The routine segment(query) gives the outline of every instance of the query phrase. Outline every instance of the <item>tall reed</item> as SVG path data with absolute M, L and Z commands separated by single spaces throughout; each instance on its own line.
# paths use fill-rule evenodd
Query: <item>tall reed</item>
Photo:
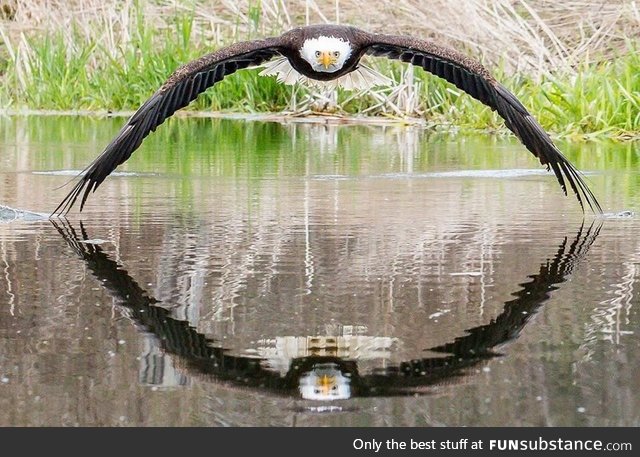
M 640 62 L 634 30 L 640 25 L 640 16 L 636 2 L 581 0 L 559 4 L 535 0 L 469 0 L 462 3 L 437 0 L 431 2 L 378 0 L 364 9 L 362 0 L 303 1 L 257 0 L 238 2 L 201 0 L 140 2 L 135 0 L 106 1 L 4 0 L 0 33 L 0 103 L 8 109 L 127 111 L 135 109 L 181 64 L 232 41 L 271 35 L 298 24 L 341 20 L 373 30 L 396 33 L 411 33 L 455 46 L 479 57 L 507 87 L 515 92 L 548 129 L 559 134 L 637 136 L 640 129 Z M 316 89 L 278 85 L 272 78 L 257 77 L 257 70 L 242 70 L 199 97 L 189 110 L 252 112 L 291 112 L 299 115 L 325 109 L 343 115 L 360 114 L 394 117 L 419 117 L 439 124 L 448 123 L 468 128 L 501 128 L 502 123 L 497 116 L 446 82 L 399 63 L 381 60 L 370 63 L 396 80 L 395 87 L 374 89 L 362 95 L 339 91 L 326 94 Z M 375 7 L 378 14 L 361 15 Z

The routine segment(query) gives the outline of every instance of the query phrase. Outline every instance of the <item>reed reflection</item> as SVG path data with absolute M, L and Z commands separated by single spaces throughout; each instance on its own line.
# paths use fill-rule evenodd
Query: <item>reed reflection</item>
M 469 329 L 462 335 L 445 344 L 428 348 L 433 356 L 418 358 L 376 369 L 366 374 L 359 374 L 358 360 L 367 357 L 366 353 L 351 358 L 350 346 L 369 347 L 374 351 L 388 348 L 391 342 L 389 338 L 372 336 L 343 336 L 320 337 L 313 335 L 303 337 L 302 351 L 292 355 L 286 371 L 275 370 L 270 359 L 231 354 L 218 340 L 201 334 L 186 321 L 175 318 L 170 309 L 171 302 L 162 305 L 131 277 L 126 270 L 104 252 L 100 246 L 92 243 L 82 224 L 79 234 L 67 220 L 51 221 L 69 245 L 85 263 L 97 280 L 127 313 L 136 324 L 155 337 L 162 350 L 180 358 L 184 367 L 190 372 L 236 386 L 313 400 L 333 400 L 370 396 L 392 396 L 429 393 L 429 386 L 454 382 L 469 374 L 471 369 L 499 355 L 495 348 L 516 338 L 532 317 L 583 259 L 599 234 L 601 223 L 597 222 L 586 228 L 582 225 L 572 239 L 565 237 L 560 243 L 556 252 L 513 293 L 514 299 L 505 302 L 501 313 L 487 324 Z M 272 340 L 281 342 L 288 337 L 275 336 Z

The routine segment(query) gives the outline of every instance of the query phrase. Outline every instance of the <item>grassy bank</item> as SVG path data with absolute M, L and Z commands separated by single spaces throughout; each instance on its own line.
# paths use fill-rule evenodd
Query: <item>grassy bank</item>
M 93 9 L 82 8 L 83 14 L 55 20 L 55 6 L 39 21 L 49 20 L 49 27 L 42 30 L 31 13 L 33 29 L 15 27 L 27 6 L 33 11 L 37 0 L 17 0 L 13 10 L 4 9 L 0 40 L 1 106 L 10 109 L 79 110 L 116 111 L 136 109 L 181 64 L 232 41 L 274 34 L 293 25 L 324 20 L 347 19 L 357 1 L 329 2 L 325 8 L 315 2 L 295 2 L 287 11 L 281 1 L 239 3 L 236 11 L 205 10 L 206 2 L 142 2 L 130 1 L 95 3 Z M 552 28 L 564 25 L 553 16 L 530 8 L 535 2 L 523 3 L 520 12 L 508 10 L 494 12 L 497 21 L 510 22 L 511 29 L 528 30 L 526 53 L 511 55 L 507 48 L 496 56 L 480 46 L 481 59 L 497 78 L 515 93 L 548 130 L 559 135 L 637 137 L 640 130 L 640 40 L 619 38 L 626 29 L 620 25 L 610 36 L 594 28 L 589 39 L 578 39 L 554 34 Z M 399 63 L 371 59 L 370 64 L 395 79 L 396 86 L 376 89 L 363 94 L 341 91 L 328 93 L 300 86 L 277 85 L 274 78 L 259 77 L 257 69 L 237 72 L 199 97 L 188 110 L 247 112 L 289 112 L 301 115 L 317 111 L 329 111 L 344 115 L 363 114 L 374 116 L 415 117 L 463 128 L 502 129 L 504 124 L 495 114 L 451 85 L 422 71 Z M 479 51 L 469 44 L 472 40 L 459 38 L 443 40 L 472 54 Z M 386 27 L 398 34 L 403 22 L 397 19 Z M 453 22 L 461 20 L 455 9 L 448 16 Z M 440 39 L 428 30 L 411 32 Z M 486 29 L 484 40 L 496 40 Z M 485 28 L 498 26 L 485 18 Z M 389 5 L 382 0 L 381 11 L 388 11 Z M 361 26 L 381 29 L 377 25 L 355 23 Z M 495 5 L 506 7 L 509 2 L 495 1 Z M 569 6 L 563 12 L 579 14 Z M 552 48 L 564 58 L 549 53 Z M 481 5 L 478 0 L 465 5 Z M 393 12 L 403 12 L 402 5 Z M 634 10 L 630 10 L 632 26 Z

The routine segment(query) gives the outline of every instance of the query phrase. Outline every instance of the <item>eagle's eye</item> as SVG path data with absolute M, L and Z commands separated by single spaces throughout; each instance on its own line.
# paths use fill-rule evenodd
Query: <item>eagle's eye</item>
M 320 57 L 321 53 L 319 50 L 317 51 L 315 51 L 315 55 L 316 57 Z
M 334 57 L 338 58 L 340 56 L 340 52 L 338 51 L 334 51 Z

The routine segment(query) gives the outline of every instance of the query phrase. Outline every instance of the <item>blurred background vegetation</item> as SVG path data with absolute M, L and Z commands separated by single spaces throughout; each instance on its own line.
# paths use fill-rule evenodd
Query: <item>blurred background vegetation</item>
M 7 113 L 31 110 L 130 112 L 148 98 L 178 65 L 233 42 L 278 34 L 294 26 L 325 22 L 350 24 L 376 32 L 413 35 L 450 45 L 478 59 L 523 101 L 544 126 L 558 136 L 637 138 L 640 134 L 640 62 L 639 47 L 640 7 L 635 1 L 572 0 L 560 2 L 541 0 L 238 0 L 0 0 L 0 107 Z M 279 85 L 273 78 L 258 77 L 258 69 L 239 72 L 204 94 L 187 109 L 208 112 L 312 114 L 326 111 L 338 116 L 362 115 L 392 117 L 466 129 L 503 130 L 503 122 L 489 110 L 448 83 L 404 64 L 372 58 L 368 63 L 393 77 L 396 85 L 358 93 Z

